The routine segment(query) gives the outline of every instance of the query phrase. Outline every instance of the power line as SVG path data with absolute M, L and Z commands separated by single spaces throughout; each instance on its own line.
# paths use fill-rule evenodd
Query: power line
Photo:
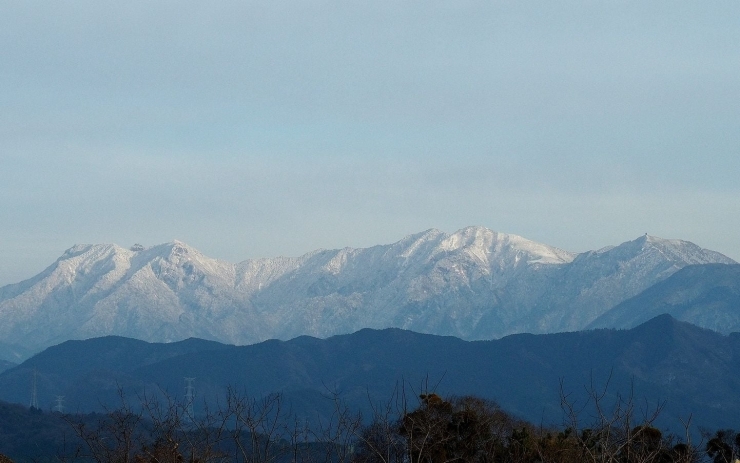
M 193 404 L 195 395 L 193 383 L 196 378 L 194 377 L 185 377 L 184 379 L 186 384 L 185 389 L 185 405 L 186 409 L 187 417 L 192 420 L 194 416 Z
M 64 404 L 63 406 L 65 396 L 56 396 L 56 406 L 54 407 L 54 411 L 61 413 L 65 412 L 64 411 Z

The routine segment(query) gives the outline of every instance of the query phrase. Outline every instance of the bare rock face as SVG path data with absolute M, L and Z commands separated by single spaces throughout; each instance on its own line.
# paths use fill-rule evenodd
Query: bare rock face
M 114 245 L 77 245 L 66 251 L 54 264 L 32 279 L 0 288 L 0 358 L 17 362 L 8 352 L 34 352 L 69 339 L 80 339 L 113 334 L 161 343 L 194 337 L 246 345 L 271 338 L 286 339 L 305 334 L 323 337 L 367 328 L 397 327 L 435 334 L 452 335 L 467 339 L 488 339 L 519 332 L 543 333 L 584 328 L 613 307 L 690 264 L 735 263 L 731 259 L 688 242 L 644 236 L 618 246 L 576 254 L 508 234 L 499 233 L 480 227 L 469 227 L 450 234 L 433 229 L 407 237 L 396 243 L 363 249 L 318 250 L 299 257 L 250 260 L 235 264 L 212 259 L 179 241 L 146 248 L 140 245 L 127 249 Z

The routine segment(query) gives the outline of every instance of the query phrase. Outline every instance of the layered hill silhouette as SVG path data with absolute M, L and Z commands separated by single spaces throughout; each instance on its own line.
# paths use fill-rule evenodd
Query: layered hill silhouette
M 195 337 L 233 344 L 248 344 L 269 339 L 290 339 L 300 335 L 323 337 L 370 328 L 380 329 L 392 327 L 471 340 L 491 339 L 515 333 L 549 333 L 584 329 L 619 304 L 662 281 L 687 265 L 736 263 L 725 256 L 684 241 L 644 236 L 617 246 L 578 254 L 481 227 L 468 227 L 452 234 L 431 230 L 409 236 L 396 243 L 363 249 L 319 250 L 294 258 L 253 259 L 236 264 L 211 259 L 182 242 L 128 249 L 113 245 L 79 245 L 68 250 L 53 264 L 34 278 L 0 289 L 0 358 L 16 363 L 45 348 L 67 340 L 116 335 L 156 342 L 170 342 Z M 706 326 L 727 326 L 708 315 L 692 321 Z
M 724 265 L 708 264 L 688 266 L 678 271 L 665 280 L 656 284 L 638 295 L 623 302 L 602 315 L 589 325 L 590 328 L 612 327 L 631 328 L 660 314 L 667 313 L 679 319 L 720 332 L 740 332 L 740 265 Z
M 17 365 L 15 363 L 3 360 L 0 360 L 0 373 L 15 366 Z
M 441 394 L 472 394 L 498 401 L 504 409 L 534 422 L 561 423 L 561 391 L 574 403 L 584 405 L 590 388 L 608 390 L 604 400 L 609 402 L 633 393 L 638 406 L 654 406 L 665 401 L 661 426 L 679 432 L 680 420 L 692 416 L 693 424 L 711 429 L 736 427 L 740 409 L 740 334 L 723 335 L 662 315 L 630 330 L 600 330 L 542 335 L 513 335 L 494 341 L 464 341 L 456 338 L 421 334 L 398 329 L 373 330 L 368 329 L 323 340 L 305 336 L 288 341 L 273 340 L 249 346 L 229 346 L 194 339 L 172 344 L 154 344 L 118 337 L 66 342 L 51 348 L 0 375 L 0 400 L 28 404 L 31 382 L 36 370 L 39 406 L 51 410 L 57 396 L 64 396 L 67 411 L 88 411 L 120 405 L 119 389 L 132 401 L 144 395 L 168 394 L 175 400 L 183 400 L 183 377 L 194 377 L 198 402 L 223 400 L 228 388 L 257 397 L 273 392 L 282 392 L 295 412 L 307 418 L 330 412 L 334 404 L 326 397 L 336 393 L 354 409 L 365 409 L 390 399 L 395 387 L 403 387 L 411 400 L 422 390 L 434 389 Z

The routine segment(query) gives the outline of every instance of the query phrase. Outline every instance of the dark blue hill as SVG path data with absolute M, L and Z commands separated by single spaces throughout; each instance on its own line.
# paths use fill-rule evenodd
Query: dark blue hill
M 653 404 L 666 401 L 662 425 L 678 432 L 678 418 L 693 416 L 694 423 L 709 428 L 736 427 L 740 409 L 740 335 L 724 336 L 662 315 L 630 330 L 602 330 L 544 335 L 513 335 L 499 340 L 467 342 L 455 338 L 420 334 L 397 329 L 364 330 L 323 340 L 304 336 L 286 342 L 273 340 L 249 346 L 225 346 L 193 340 L 172 344 L 149 344 L 122 338 L 106 338 L 59 345 L 0 375 L 0 398 L 28 404 L 30 379 L 34 366 L 39 371 L 39 397 L 43 392 L 49 404 L 55 395 L 66 395 L 68 407 L 84 410 L 100 409 L 100 403 L 115 407 L 117 388 L 123 388 L 129 397 L 166 391 L 173 397 L 183 397 L 183 377 L 195 377 L 198 399 L 222 400 L 228 387 L 256 397 L 275 391 L 285 393 L 296 413 L 311 416 L 331 410 L 330 392 L 337 392 L 353 408 L 368 410 L 368 402 L 388 401 L 396 385 L 403 385 L 410 398 L 426 387 L 444 394 L 474 394 L 498 401 L 504 409 L 535 422 L 560 422 L 562 415 L 560 404 L 560 385 L 571 401 L 585 402 L 589 387 L 602 388 L 608 383 L 607 401 L 634 393 L 635 398 Z
M 9 361 L 4 360 L 0 360 L 0 373 L 1 373 L 7 370 L 16 366 L 17 366 L 17 364 Z
M 230 347 L 221 343 L 192 338 L 174 343 L 150 343 L 134 339 L 116 336 L 109 336 L 81 341 L 77 340 L 65 342 L 47 349 L 22 363 L 3 372 L 0 378 L 3 389 L 1 400 L 29 405 L 31 398 L 31 386 L 35 370 L 39 406 L 43 409 L 50 410 L 55 401 L 57 395 L 64 395 L 68 410 L 100 410 L 101 405 L 110 405 L 118 400 L 118 388 L 135 389 L 143 385 L 142 381 L 129 373 L 145 365 L 155 364 L 165 359 L 199 351 L 211 351 Z

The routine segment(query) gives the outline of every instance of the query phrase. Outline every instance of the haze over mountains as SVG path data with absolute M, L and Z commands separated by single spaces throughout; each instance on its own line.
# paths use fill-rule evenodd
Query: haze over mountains
M 236 264 L 215 260 L 178 241 L 135 251 L 114 245 L 77 245 L 68 250 L 53 264 L 34 278 L 0 288 L 0 358 L 18 361 L 49 346 L 68 340 L 116 334 L 153 342 L 168 342 L 194 337 L 235 344 L 249 344 L 271 338 L 288 339 L 305 334 L 320 337 L 353 332 L 363 328 L 397 327 L 425 333 L 456 336 L 466 340 L 489 339 L 520 332 L 543 333 L 579 330 L 608 319 L 603 317 L 613 308 L 690 265 L 736 264 L 731 258 L 684 241 L 662 239 L 646 235 L 614 247 L 577 254 L 480 227 L 468 227 L 452 234 L 431 230 L 409 236 L 396 243 L 363 249 L 317 250 L 296 258 L 281 257 L 249 260 Z M 727 332 L 738 329 L 738 321 L 718 323 L 709 313 L 691 321 Z
M 716 331 L 726 333 L 740 330 L 740 265 L 705 264 L 685 267 L 666 279 L 654 285 L 638 295 L 619 304 L 592 322 L 588 328 L 600 328 L 611 327 L 630 328 L 638 325 L 660 314 L 669 314 L 681 320 Z

